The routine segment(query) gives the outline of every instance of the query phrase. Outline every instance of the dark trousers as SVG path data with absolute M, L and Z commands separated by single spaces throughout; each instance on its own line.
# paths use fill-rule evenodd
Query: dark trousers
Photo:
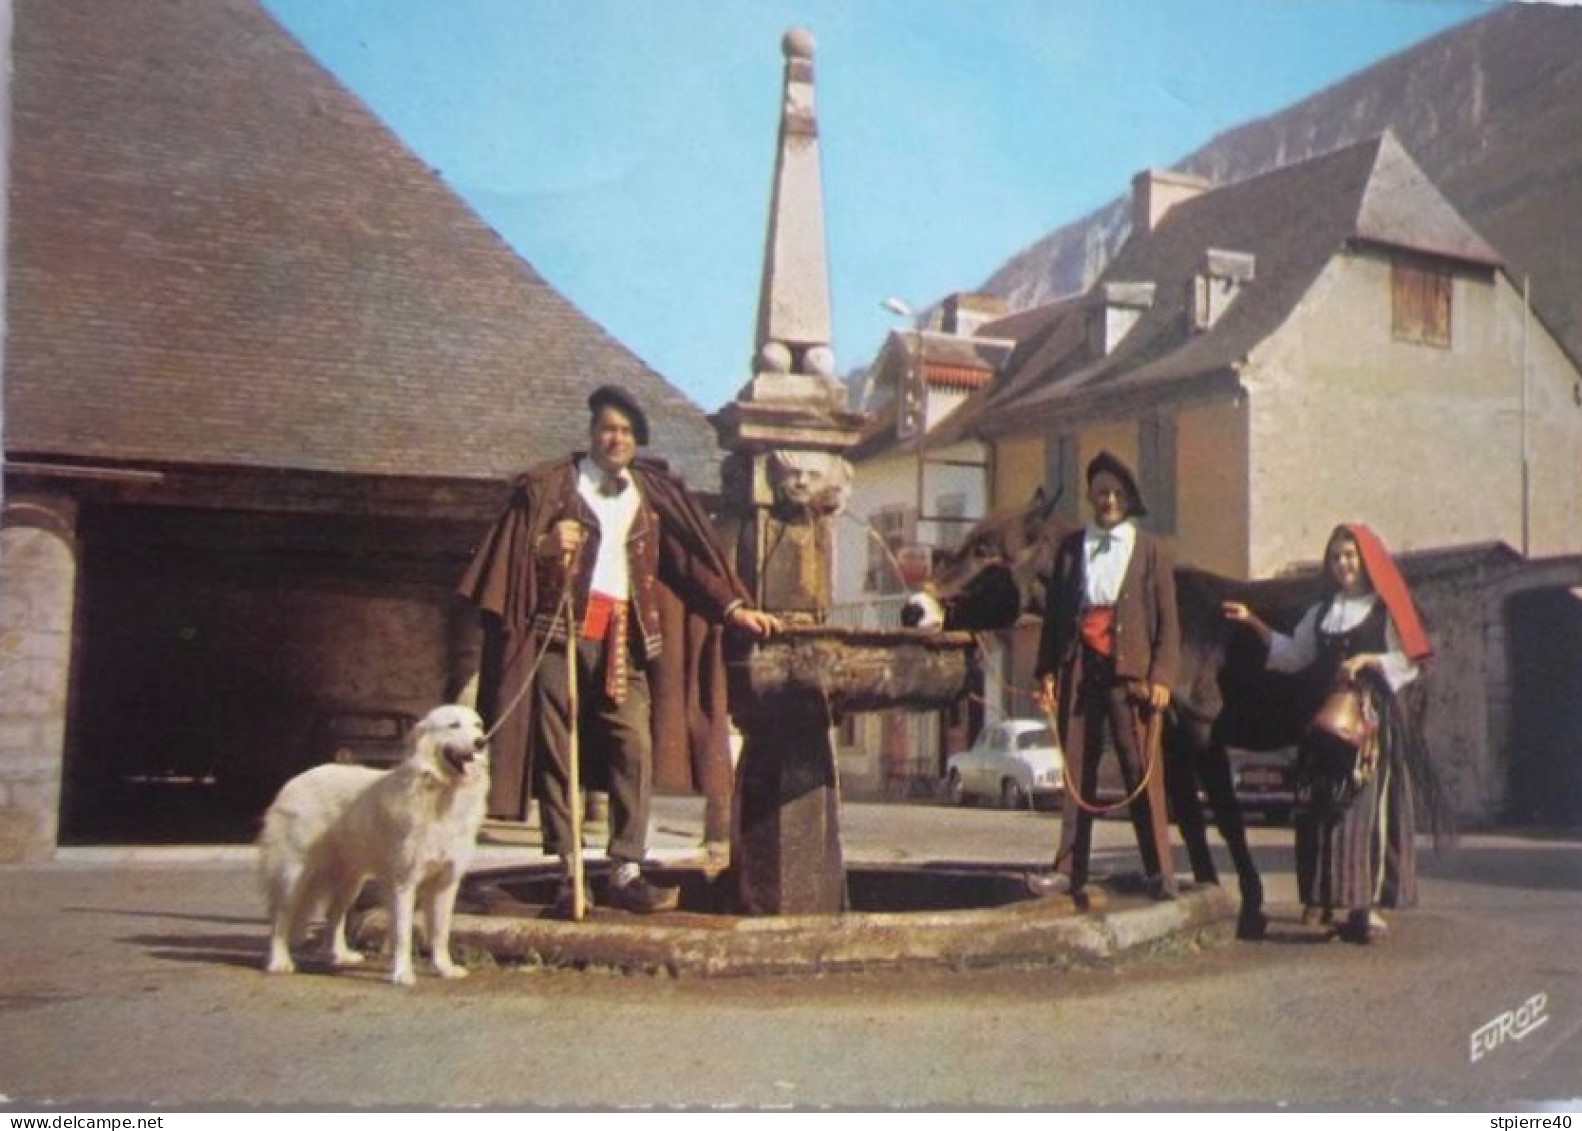
M 577 647 L 578 734 L 580 754 L 579 776 L 584 789 L 588 789 L 587 772 L 591 757 L 607 766 L 610 803 L 610 837 L 607 854 L 614 860 L 642 861 L 646 851 L 653 767 L 650 691 L 645 673 L 636 663 L 629 666 L 625 701 L 617 706 L 605 689 L 605 646 L 603 642 L 582 640 Z M 574 846 L 571 803 L 569 770 L 570 718 L 567 663 L 563 648 L 553 644 L 538 671 L 533 696 L 534 790 L 539 803 L 545 853 L 568 856 Z
M 1099 768 L 1106 730 L 1113 741 L 1127 796 L 1137 792 L 1146 767 L 1143 752 L 1151 708 L 1130 696 L 1126 681 L 1116 678 L 1110 661 L 1086 648 L 1066 676 L 1071 686 L 1063 690 L 1063 751 L 1083 801 L 1091 806 L 1097 802 Z M 1128 806 L 1146 876 L 1169 894 L 1177 890 L 1168 832 L 1168 817 L 1162 752 L 1155 749 L 1148 784 Z M 1083 808 L 1069 787 L 1065 794 L 1057 868 L 1068 875 L 1073 893 L 1082 890 L 1088 879 L 1094 814 Z

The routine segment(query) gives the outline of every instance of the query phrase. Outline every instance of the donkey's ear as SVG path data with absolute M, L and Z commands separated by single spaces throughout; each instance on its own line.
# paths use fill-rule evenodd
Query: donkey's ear
M 1040 520 L 1046 518 L 1054 513 L 1064 492 L 1064 484 L 1052 493 L 1047 492 L 1041 484 L 1035 490 L 1028 513 Z

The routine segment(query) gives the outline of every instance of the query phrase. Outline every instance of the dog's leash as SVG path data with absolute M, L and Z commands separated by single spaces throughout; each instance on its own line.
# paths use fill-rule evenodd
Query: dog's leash
M 569 724 L 568 735 L 568 784 L 572 829 L 571 870 L 572 893 L 572 919 L 579 922 L 586 917 L 587 908 L 582 840 L 582 805 L 580 775 L 580 707 L 577 683 L 577 643 L 580 633 L 577 629 L 571 582 L 577 551 L 568 552 L 565 564 L 566 580 L 553 621 L 563 625 L 566 636 L 567 684 Z M 541 646 L 528 673 L 510 702 L 499 714 L 484 736 L 485 743 L 490 742 L 512 714 L 521 706 L 550 650 L 547 646 Z
M 520 687 L 506 707 L 499 712 L 494 723 L 486 732 L 484 737 L 486 742 L 491 741 L 512 713 L 520 707 L 549 651 L 548 647 L 540 647 L 530 670 L 524 679 Z M 560 603 L 557 608 L 554 620 L 565 624 L 570 640 L 570 626 L 573 619 L 570 598 L 570 585 L 564 587 Z

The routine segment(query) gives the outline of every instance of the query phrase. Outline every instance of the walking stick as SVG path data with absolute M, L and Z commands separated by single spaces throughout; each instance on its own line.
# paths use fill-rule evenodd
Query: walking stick
M 571 844 L 572 920 L 579 922 L 586 918 L 585 869 L 583 850 L 583 824 L 580 773 L 580 703 L 578 689 L 578 654 L 580 634 L 571 588 L 577 551 L 573 550 L 565 555 L 567 694 L 569 722 L 568 731 L 568 786 L 571 821 Z

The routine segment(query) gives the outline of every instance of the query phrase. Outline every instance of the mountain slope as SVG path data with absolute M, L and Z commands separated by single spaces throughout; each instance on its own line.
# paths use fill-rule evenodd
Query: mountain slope
M 1223 133 L 1174 167 L 1223 185 L 1392 130 L 1424 170 L 1476 229 L 1502 252 L 1515 279 L 1530 275 L 1535 309 L 1576 358 L 1582 359 L 1582 162 L 1582 7 L 1513 3 L 1384 60 L 1286 110 Z M 978 289 L 1005 297 L 1013 309 L 1026 309 L 1087 288 L 1124 241 L 1130 226 L 1129 200 L 1125 196 L 1052 233 L 1009 260 Z

